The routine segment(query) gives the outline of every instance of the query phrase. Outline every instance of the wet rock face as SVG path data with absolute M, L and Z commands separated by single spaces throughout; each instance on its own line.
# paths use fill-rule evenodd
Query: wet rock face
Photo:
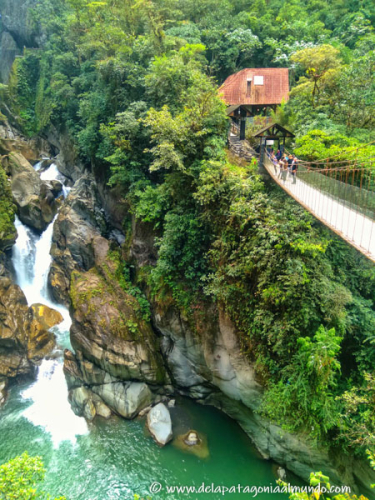
M 56 163 L 60 172 L 73 182 L 77 181 L 85 174 L 85 167 L 80 161 L 77 148 L 74 140 L 67 131 L 57 130 L 51 125 L 48 129 L 47 134 L 47 138 L 50 144 L 52 144 L 58 152 L 56 159 Z
M 33 163 L 37 161 L 42 157 L 46 157 L 53 156 L 50 144 L 45 140 L 39 137 L 30 139 L 28 139 L 21 135 L 18 130 L 11 125 L 7 120 L 0 123 L 0 155 L 8 155 L 13 152 L 21 154 L 26 160 Z M 16 122 L 14 117 L 8 107 L 4 103 L 0 102 L 0 110 L 12 123 Z
M 108 419 L 112 412 L 125 418 L 130 419 L 134 418 L 140 411 L 150 405 L 152 398 L 152 394 L 149 388 L 145 383 L 129 381 L 125 382 L 117 378 L 112 376 L 92 363 L 84 359 L 79 352 L 76 357 L 71 351 L 65 351 L 64 370 L 69 389 L 69 399 L 76 414 L 83 416 L 90 421 L 97 415 Z
M 105 404 L 101 398 L 85 387 L 81 386 L 69 392 L 69 401 L 75 414 L 79 416 L 83 416 L 86 420 L 91 421 L 97 416 L 107 419 L 111 417 L 112 413 L 111 409 Z
M 172 374 L 175 383 L 183 393 L 197 399 L 204 399 L 213 392 L 219 390 L 231 398 L 242 402 L 247 406 L 256 410 L 261 402 L 262 388 L 256 379 L 254 368 L 242 354 L 238 338 L 233 325 L 228 317 L 222 313 L 217 313 L 214 309 L 205 312 L 205 317 L 201 325 L 197 324 L 196 329 L 192 328 L 191 323 L 176 310 L 172 308 L 166 311 L 156 313 L 154 317 L 155 324 L 163 335 L 162 350 Z
M 70 304 L 69 292 L 70 288 L 70 282 L 73 271 L 88 271 L 105 257 L 109 248 L 109 242 L 102 236 L 107 234 L 107 225 L 104 212 L 100 208 L 100 201 L 96 185 L 92 176 L 86 175 L 76 183 L 64 205 L 60 211 L 54 229 L 51 253 L 54 260 L 49 273 L 49 284 L 51 293 L 56 300 L 66 305 Z
M 75 274 L 72 279 L 73 324 L 71 330 L 71 342 L 76 352 L 82 353 L 83 357 L 110 374 L 117 379 L 124 380 L 136 380 L 158 385 L 165 383 L 166 375 L 162 358 L 159 352 L 159 348 L 156 337 L 149 323 L 140 318 L 137 312 L 138 304 L 135 298 L 127 294 L 116 281 L 114 269 L 110 270 L 111 266 L 116 266 L 108 259 L 102 266 L 83 274 Z
M 27 160 L 20 153 L 9 153 L 7 170 L 11 176 L 11 187 L 14 200 L 17 206 L 20 220 L 25 224 L 40 232 L 44 230 L 53 219 L 58 209 L 58 204 L 53 193 L 53 186 L 42 182 L 38 174 Z
M 43 304 L 38 303 L 30 305 L 35 319 L 46 331 L 54 326 L 59 324 L 63 321 L 63 317 L 60 312 L 50 308 Z
M 150 324 L 139 315 L 140 307 L 136 299 L 125 292 L 120 285 L 116 276 L 118 262 L 108 250 L 108 241 L 106 246 L 102 241 L 96 248 L 96 266 L 89 271 L 80 273 L 76 271 L 72 274 L 70 295 L 72 304 L 71 309 L 72 315 L 71 342 L 76 354 L 66 351 L 65 355 L 64 370 L 70 392 L 70 400 L 77 413 L 90 419 L 106 410 L 98 404 L 102 403 L 113 412 L 125 418 L 133 418 L 152 402 L 153 396 L 147 384 L 157 388 L 169 382 L 155 334 Z M 81 402 L 82 391 L 76 391 L 82 387 L 89 393 L 89 399 Z
M 58 312 L 43 305 L 45 317 L 41 322 L 40 312 L 41 313 L 40 305 L 35 305 L 28 307 L 25 296 L 19 286 L 14 284 L 7 276 L 0 276 L 0 383 L 21 376 L 29 376 L 34 374 L 36 365 L 47 355 L 52 351 L 55 346 L 54 335 L 46 329 L 60 322 L 61 318 Z

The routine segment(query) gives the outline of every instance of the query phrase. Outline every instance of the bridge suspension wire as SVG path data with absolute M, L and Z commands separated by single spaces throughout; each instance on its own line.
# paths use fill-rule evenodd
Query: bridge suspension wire
M 355 165 L 350 168 L 346 167 L 338 168 L 322 168 L 316 169 L 299 164 L 296 177 L 287 171 L 281 172 L 279 166 L 274 164 L 266 156 L 264 166 L 272 179 L 300 204 L 328 227 L 375 263 L 375 160 L 371 161 L 368 168 L 359 167 Z

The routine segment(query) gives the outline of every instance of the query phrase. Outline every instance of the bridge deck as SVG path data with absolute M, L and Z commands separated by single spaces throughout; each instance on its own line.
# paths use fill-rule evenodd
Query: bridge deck
M 274 166 L 267 157 L 265 160 L 265 167 L 271 178 L 299 203 L 313 215 L 328 227 L 371 260 L 375 263 L 375 222 L 357 211 L 353 208 L 348 207 L 325 194 L 298 178 L 298 173 L 295 185 L 292 182 L 292 176 L 288 174 L 285 182 L 278 178 L 279 169 L 275 172 Z

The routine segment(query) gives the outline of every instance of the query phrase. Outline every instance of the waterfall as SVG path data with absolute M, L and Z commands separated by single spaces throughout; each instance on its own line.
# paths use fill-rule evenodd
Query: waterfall
M 66 199 L 71 189 L 70 187 L 67 187 L 63 185 L 63 188 L 62 188 L 64 199 Z
M 56 164 L 52 163 L 49 167 L 49 168 L 43 171 L 40 175 L 41 180 L 46 181 L 56 180 L 60 180 L 61 176 Z
M 18 217 L 16 215 L 15 225 L 18 236 L 15 244 L 12 250 L 12 260 L 16 273 L 16 282 L 24 292 L 29 304 L 29 287 L 33 280 L 35 255 L 35 241 L 36 237 L 30 228 L 22 224 Z
M 50 254 L 50 250 L 52 242 L 53 226 L 53 221 L 41 235 L 38 235 L 25 225 L 16 217 L 15 225 L 18 235 L 17 239 L 12 251 L 12 260 L 16 273 L 16 282 L 22 289 L 27 299 L 28 304 L 50 302 L 47 286 L 48 273 L 52 258 Z
M 37 171 L 39 171 L 43 162 L 43 160 L 39 162 L 34 165 L 34 169 Z
M 50 252 L 52 242 L 53 226 L 57 216 L 40 236 L 31 229 L 26 226 L 16 217 L 15 224 L 18 236 L 12 251 L 12 260 L 16 275 L 16 282 L 22 289 L 29 305 L 36 303 L 42 303 L 60 312 L 65 320 L 56 326 L 52 330 L 56 336 L 60 349 L 54 353 L 54 359 L 44 360 L 39 368 L 36 382 L 22 393 L 22 398 L 33 401 L 31 405 L 22 415 L 35 425 L 44 427 L 46 431 L 50 433 L 55 447 L 65 440 L 75 441 L 77 435 L 87 433 L 87 425 L 84 419 L 76 416 L 73 412 L 68 401 L 68 390 L 63 371 L 63 364 L 61 348 L 70 347 L 69 334 L 71 319 L 66 307 L 54 303 L 49 294 L 48 287 L 48 274 L 52 259 Z M 54 180 L 61 176 L 54 163 L 40 175 L 43 180 Z M 70 188 L 65 188 L 64 197 L 68 195 Z

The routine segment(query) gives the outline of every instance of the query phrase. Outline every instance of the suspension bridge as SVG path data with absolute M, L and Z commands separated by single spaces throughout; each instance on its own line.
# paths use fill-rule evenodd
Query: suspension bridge
M 298 161 L 298 168 L 297 175 L 293 176 L 290 172 L 281 168 L 272 161 L 268 155 L 261 152 L 260 162 L 271 178 L 276 183 L 289 195 L 326 226 L 368 258 L 375 263 L 375 166 L 373 157 L 361 162 L 356 159 L 345 160 L 333 158 L 312 162 Z M 230 135 L 230 143 L 237 144 L 237 130 L 232 128 Z
M 302 165 L 298 167 L 298 172 L 295 179 L 288 171 L 280 175 L 279 167 L 275 166 L 267 157 L 264 162 L 264 167 L 274 181 L 301 205 L 325 225 L 375 263 L 375 193 L 364 186 L 371 185 L 371 177 L 375 177 L 373 170 L 362 168 L 328 168 L 324 169 L 312 168 Z

